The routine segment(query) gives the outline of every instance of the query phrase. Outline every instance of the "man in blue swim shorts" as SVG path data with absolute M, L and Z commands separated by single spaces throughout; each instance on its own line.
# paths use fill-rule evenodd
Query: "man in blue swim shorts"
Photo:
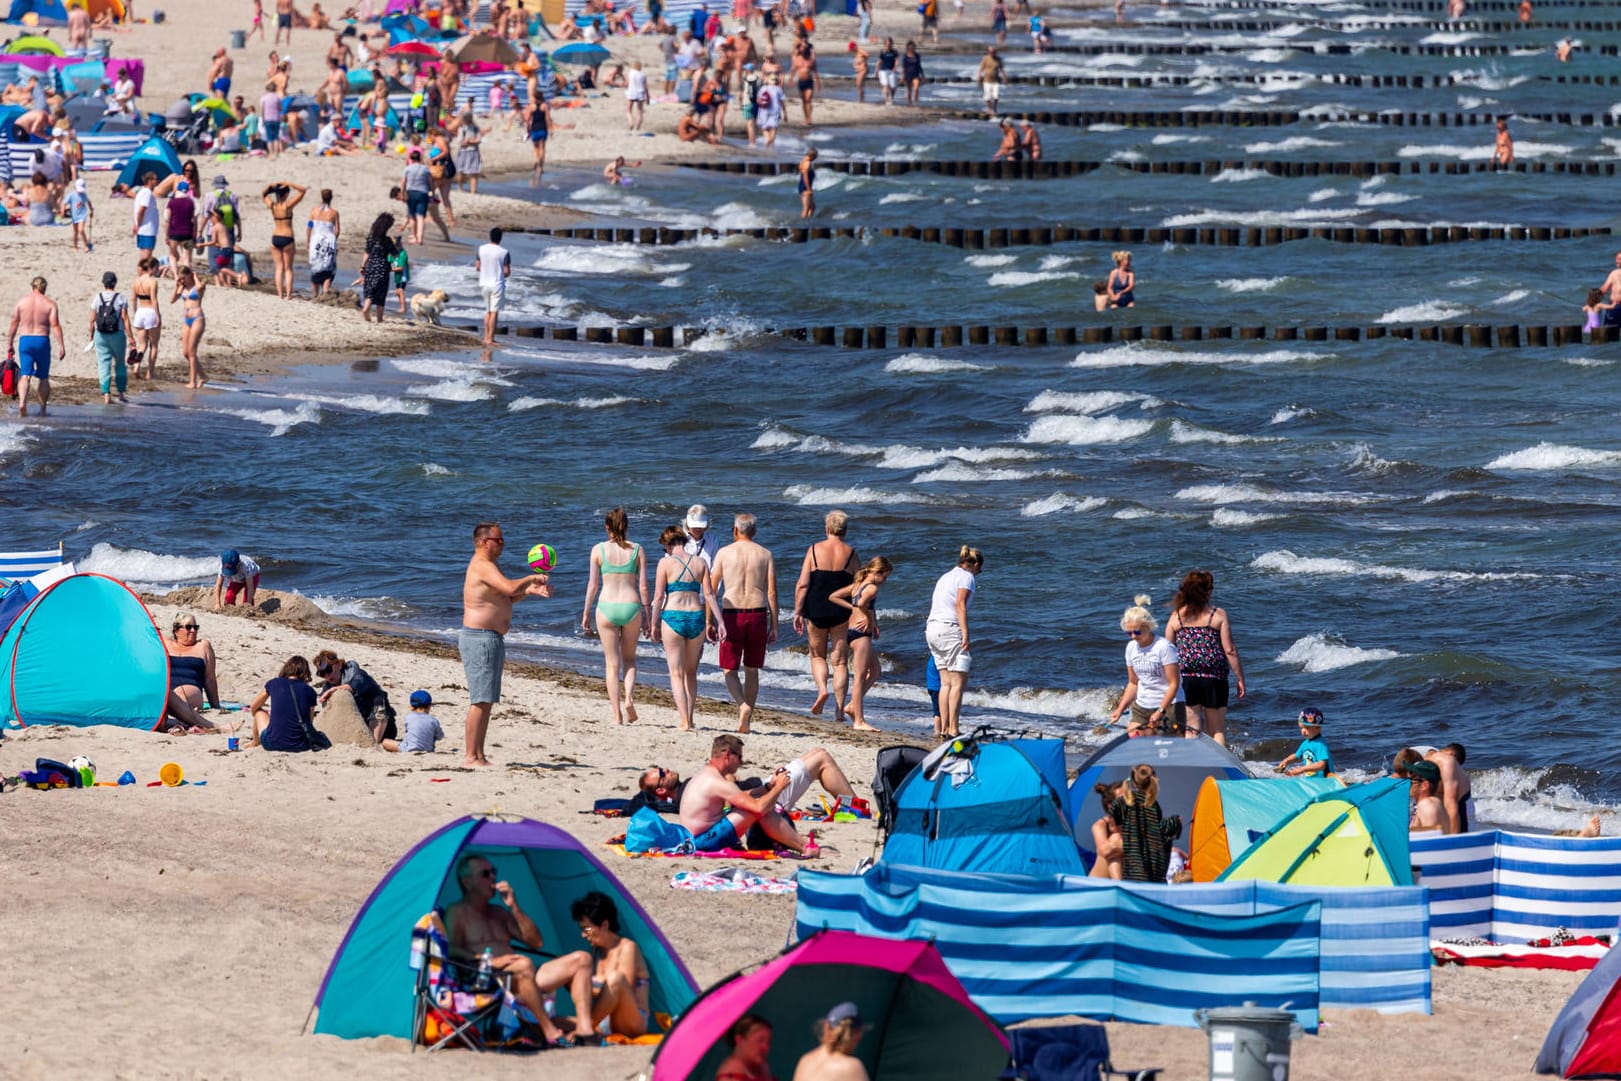
M 680 823 L 693 837 L 696 850 L 707 852 L 739 847 L 751 827 L 758 823 L 767 835 L 782 848 L 811 857 L 821 853 L 813 838 L 801 838 L 791 822 L 777 810 L 778 797 L 795 782 L 787 768 L 778 768 L 764 788 L 752 795 L 743 791 L 733 779 L 743 762 L 743 743 L 736 735 L 724 734 L 714 740 L 709 762 L 686 783 L 680 802 Z
M 65 345 L 57 304 L 46 297 L 47 279 L 37 276 L 32 279 L 30 292 L 17 302 L 10 322 L 7 346 L 7 357 L 16 357 L 19 368 L 19 416 L 27 416 L 30 394 L 37 382 L 40 415 L 46 415 L 50 391 L 49 379 L 51 366 L 50 336 L 54 331 L 58 348 L 57 359 L 65 357 Z

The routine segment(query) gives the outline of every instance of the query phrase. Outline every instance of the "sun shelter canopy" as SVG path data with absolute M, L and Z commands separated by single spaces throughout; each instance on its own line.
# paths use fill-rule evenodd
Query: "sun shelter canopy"
M 1015 874 L 1080 873 L 1086 872 L 1071 834 L 1063 787 L 1062 742 L 1057 740 L 965 741 L 963 753 L 951 752 L 952 744 L 943 745 L 905 779 L 896 794 L 895 822 L 881 858 L 886 862 L 949 870 Z
M 1158 781 L 1158 799 L 1164 816 L 1181 815 L 1185 831 L 1193 819 L 1198 790 L 1208 776 L 1231 779 L 1253 777 L 1248 767 L 1229 750 L 1203 734 L 1197 738 L 1141 736 L 1133 738 L 1123 734 L 1098 748 L 1083 764 L 1069 788 L 1069 801 L 1077 842 L 1090 853 L 1091 841 L 1090 825 L 1102 812 L 1093 790 L 1097 783 L 1115 783 L 1125 778 L 1134 766 L 1145 763 L 1154 767 Z
M 59 580 L 37 593 L 0 638 L 0 725 L 15 727 L 56 724 L 80 727 L 103 724 L 144 729 L 157 728 L 168 701 L 169 657 L 157 627 L 140 599 L 119 580 L 96 574 L 77 574 Z
M 173 146 L 161 138 L 155 136 L 146 140 L 130 157 L 118 173 L 118 182 L 132 186 L 138 183 L 140 178 L 148 172 L 155 174 L 159 181 L 171 175 L 181 173 L 181 163 Z
M 696 984 L 659 929 L 616 877 L 574 838 L 556 827 L 533 820 L 502 821 L 468 816 L 454 821 L 421 841 L 387 873 L 356 914 L 327 971 L 315 999 L 319 1012 L 313 1031 L 352 1039 L 382 1035 L 411 1038 L 415 974 L 408 965 L 411 928 L 428 911 L 447 908 L 462 896 L 454 871 L 461 858 L 474 853 L 489 859 L 499 878 L 511 883 L 519 906 L 534 920 L 543 937 L 545 952 L 560 955 L 586 948 L 569 910 L 573 902 L 593 889 L 612 898 L 619 915 L 620 933 L 639 944 L 650 974 L 649 1001 L 652 1012 L 680 1015 L 696 997 Z
M 1535 1063 L 1535 1072 L 1573 1079 L 1621 1077 L 1621 996 L 1617 992 L 1621 975 L 1621 950 L 1613 949 L 1603 957 L 1571 995 L 1551 1027 Z
M 1413 884 L 1409 840 L 1409 784 L 1401 778 L 1383 778 L 1319 795 L 1236 858 L 1217 881 L 1256 880 L 1303 885 L 1346 886 L 1405 886 Z
M 1274 827 L 1322 793 L 1343 787 L 1337 779 L 1316 776 L 1242 779 L 1219 779 L 1213 776 L 1203 781 L 1192 819 L 1189 854 L 1194 881 L 1213 882 L 1229 864 Z
M 816 933 L 750 974 L 736 976 L 706 991 L 661 1042 L 652 1062 L 652 1081 L 711 1081 L 730 1050 L 725 1038 L 728 1029 L 746 1012 L 763 1017 L 773 1026 L 770 1071 L 779 1078 L 792 1077 L 798 1059 L 813 1041 L 815 1021 L 840 1002 L 851 1001 L 859 1007 L 865 1032 L 856 1052 L 873 1081 L 938 1081 L 943 1077 L 994 1078 L 1006 1067 L 1008 1043 L 1000 1028 L 971 1001 L 930 942 L 894 941 L 840 931 Z

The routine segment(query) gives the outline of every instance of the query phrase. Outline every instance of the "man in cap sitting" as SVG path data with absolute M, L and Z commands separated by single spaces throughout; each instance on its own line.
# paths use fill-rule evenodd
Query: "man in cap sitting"
M 1445 834 L 1451 833 L 1443 805 L 1439 794 L 1441 789 L 1441 770 L 1436 764 L 1423 758 L 1407 764 L 1406 768 L 1414 803 L 1410 826 L 1412 832 L 1436 831 Z

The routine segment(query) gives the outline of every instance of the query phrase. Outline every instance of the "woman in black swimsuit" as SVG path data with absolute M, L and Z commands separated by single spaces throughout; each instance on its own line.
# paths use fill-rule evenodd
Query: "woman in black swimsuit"
M 793 624 L 795 632 L 807 635 L 812 675 L 818 693 L 810 712 L 819 716 L 831 693 L 838 721 L 843 721 L 849 682 L 847 631 L 850 610 L 828 600 L 833 593 L 851 584 L 860 559 L 844 539 L 849 517 L 841 510 L 832 510 L 825 517 L 826 538 L 807 549 L 796 588 Z M 830 660 L 832 677 L 831 688 L 829 681 Z
M 295 239 L 292 223 L 294 209 L 306 194 L 306 186 L 276 181 L 264 189 L 262 199 L 271 212 L 273 223 L 271 242 L 277 292 L 282 300 L 293 298 L 293 251 Z

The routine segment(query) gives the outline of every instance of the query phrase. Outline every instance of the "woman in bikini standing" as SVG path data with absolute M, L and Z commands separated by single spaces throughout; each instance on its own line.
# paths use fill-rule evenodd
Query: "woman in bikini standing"
M 1238 651 L 1233 641 L 1229 618 L 1225 610 L 1210 604 L 1214 578 L 1208 571 L 1196 570 L 1186 575 L 1172 602 L 1173 613 L 1167 623 L 1164 637 L 1174 645 L 1179 656 L 1182 685 L 1188 716 L 1188 737 L 1195 737 L 1201 730 L 1226 747 L 1225 722 L 1229 698 L 1228 674 L 1236 681 L 1238 699 L 1242 700 L 1247 690 Z
M 171 303 L 184 299 L 184 311 L 183 352 L 189 367 L 188 388 L 199 389 L 204 386 L 204 373 L 198 357 L 198 349 L 206 327 L 206 318 L 202 306 L 202 299 L 207 287 L 205 283 L 199 281 L 191 267 L 185 266 L 178 271 Z
M 149 255 L 139 260 L 138 275 L 131 289 L 134 308 L 131 314 L 131 325 L 134 332 L 134 348 L 137 354 L 130 368 L 131 377 L 153 380 L 162 322 L 161 315 L 157 302 L 158 280 L 156 274 L 159 265 L 154 257 Z M 143 377 L 140 373 L 140 363 L 143 356 L 147 367 Z
M 586 634 L 600 636 L 605 660 L 605 681 L 615 724 L 634 723 L 637 719 L 634 698 L 637 669 L 636 645 L 649 606 L 644 557 L 640 546 L 625 539 L 629 521 L 623 508 L 614 508 L 604 518 L 608 540 L 592 547 L 587 595 L 580 625 Z M 594 627 L 591 618 L 591 604 L 601 590 Z
M 679 525 L 666 528 L 660 536 L 660 544 L 666 553 L 656 568 L 653 607 L 647 630 L 649 639 L 659 634 L 666 652 L 672 693 L 681 731 L 693 731 L 697 697 L 697 677 L 705 636 L 707 609 L 709 622 L 724 638 L 724 626 L 709 574 L 708 562 L 702 554 L 686 554 L 687 532 Z
M 854 570 L 861 564 L 855 550 L 844 541 L 849 516 L 841 510 L 832 510 L 825 516 L 826 538 L 807 548 L 796 589 L 793 622 L 794 632 L 807 636 L 812 677 L 817 691 L 810 713 L 819 715 L 831 694 L 834 702 L 836 719 L 843 723 L 849 680 L 847 630 L 850 616 L 848 608 L 830 602 L 831 595 L 854 582 Z M 832 678 L 829 682 L 830 661 Z
M 879 633 L 874 606 L 879 589 L 892 571 L 892 563 L 881 555 L 870 560 L 856 573 L 853 583 L 831 595 L 830 602 L 850 610 L 847 636 L 854 679 L 850 705 L 851 726 L 856 730 L 873 731 L 879 730 L 864 719 L 864 697 L 880 676 L 880 665 L 876 643 Z
M 275 279 L 278 296 L 284 300 L 293 299 L 293 251 L 296 241 L 292 222 L 294 210 L 307 192 L 306 186 L 277 181 L 265 188 L 262 197 L 272 216 L 272 254 L 275 266 Z M 297 194 L 289 198 L 291 191 Z

